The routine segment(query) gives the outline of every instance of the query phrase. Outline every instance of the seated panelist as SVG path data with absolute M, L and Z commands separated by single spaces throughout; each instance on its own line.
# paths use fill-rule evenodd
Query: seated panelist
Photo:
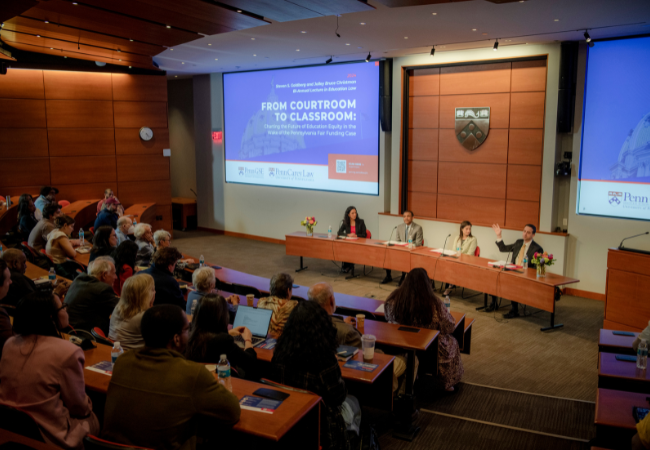
M 415 247 L 423 246 L 423 231 L 421 226 L 413 222 L 413 212 L 407 209 L 403 214 L 403 221 L 404 223 L 397 226 L 395 240 L 399 242 L 407 242 L 411 240 Z M 386 269 L 386 275 L 380 284 L 386 284 L 392 282 L 391 269 Z M 406 273 L 403 272 L 398 285 L 401 285 L 405 277 Z
M 455 237 L 452 248 L 455 252 L 459 248 L 461 254 L 474 255 L 477 247 L 477 238 L 471 235 L 472 223 L 466 220 L 460 224 L 460 234 Z M 449 295 L 451 289 L 456 286 L 449 284 L 443 295 Z
M 338 231 L 338 236 L 358 237 L 367 238 L 367 233 L 365 223 L 362 219 L 358 217 L 357 211 L 354 206 L 349 206 L 346 210 L 342 223 Z M 353 264 L 344 262 L 341 271 L 345 273 L 350 272 L 353 267 Z
M 514 244 L 507 245 L 503 243 L 501 230 L 498 224 L 491 225 L 497 237 L 496 244 L 501 252 L 512 252 L 512 257 L 511 262 L 522 267 L 524 255 L 528 257 L 529 267 L 536 267 L 531 261 L 535 253 L 543 253 L 542 247 L 533 240 L 536 233 L 536 229 L 535 225 L 529 224 L 525 225 L 522 234 L 522 239 L 517 240 Z M 517 302 L 511 301 L 511 312 L 504 314 L 504 318 L 510 318 L 519 317 Z M 486 311 L 492 311 L 494 308 L 494 302 Z

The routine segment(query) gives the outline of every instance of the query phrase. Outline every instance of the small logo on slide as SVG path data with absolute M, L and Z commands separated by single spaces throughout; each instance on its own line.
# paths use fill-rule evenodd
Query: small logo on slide
M 489 132 L 490 107 L 465 107 L 461 108 L 455 108 L 455 129 L 458 141 L 468 150 L 473 150 L 479 147 L 485 140 Z
M 275 175 L 275 168 L 269 168 L 269 175 L 270 177 L 274 177 Z
M 623 196 L 623 192 L 609 191 L 609 204 L 613 206 L 621 205 L 620 204 L 621 202 L 619 198 Z
M 245 168 L 243 167 L 238 167 L 239 173 L 240 176 L 244 175 L 244 172 Z

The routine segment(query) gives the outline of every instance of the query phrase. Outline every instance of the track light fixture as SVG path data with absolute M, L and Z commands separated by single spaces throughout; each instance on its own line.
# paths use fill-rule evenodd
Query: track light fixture
M 585 30 L 584 36 L 587 43 L 590 43 L 592 40 L 587 30 Z
M 331 63 L 333 59 L 332 58 L 331 56 L 325 63 L 327 64 Z
M 435 52 L 435 48 L 433 45 L 430 53 L 431 56 L 434 56 Z
M 495 40 L 494 46 L 493 47 L 493 51 L 497 51 L 498 50 L 498 46 L 499 46 L 498 40 Z
M 371 53 L 369 52 L 365 60 L 365 62 L 369 62 L 371 58 Z

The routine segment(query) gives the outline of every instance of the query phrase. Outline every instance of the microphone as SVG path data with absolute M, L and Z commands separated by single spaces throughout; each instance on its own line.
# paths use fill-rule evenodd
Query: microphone
M 650 234 L 650 232 L 647 232 L 643 233 L 625 238 L 623 239 L 619 245 L 618 249 L 622 249 L 623 247 L 623 242 L 626 240 L 644 235 L 646 235 Z
M 392 230 L 390 235 L 389 240 L 387 244 L 387 246 L 394 246 L 394 244 L 391 244 L 390 241 L 392 237 L 393 232 L 394 232 L 397 227 L 396 225 Z
M 507 270 L 508 260 L 509 259 L 511 252 L 512 254 L 512 249 L 508 252 L 507 256 L 505 260 L 505 264 L 502 268 L 502 271 L 510 270 L 508 268 Z M 523 247 L 522 248 L 523 250 Z
M 452 236 L 451 235 L 451 232 L 445 239 L 445 241 L 443 245 L 442 252 L 442 256 L 440 257 L 444 257 L 446 256 L 445 253 L 445 248 L 448 237 Z

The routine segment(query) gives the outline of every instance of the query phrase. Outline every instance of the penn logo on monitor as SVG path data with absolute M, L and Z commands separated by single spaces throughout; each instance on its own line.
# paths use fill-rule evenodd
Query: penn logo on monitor
M 275 175 L 275 168 L 270 168 L 268 169 L 269 171 L 269 175 L 270 177 L 274 177 Z
M 455 108 L 455 129 L 458 141 L 468 150 L 474 150 L 480 146 L 486 139 L 489 132 L 490 111 L 490 107 L 463 107 L 461 108 Z
M 609 191 L 609 196 L 608 194 L 609 200 L 609 204 L 613 206 L 617 206 L 622 202 L 618 199 L 623 196 L 623 192 Z

